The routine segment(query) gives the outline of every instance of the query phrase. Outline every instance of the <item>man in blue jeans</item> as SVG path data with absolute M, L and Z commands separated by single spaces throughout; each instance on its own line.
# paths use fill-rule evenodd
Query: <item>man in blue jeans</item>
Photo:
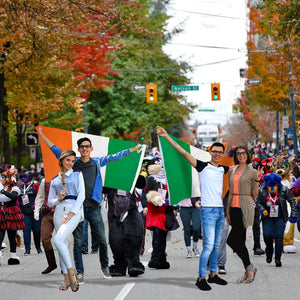
M 210 151 L 211 159 L 209 162 L 205 162 L 198 160 L 176 143 L 167 133 L 164 129 L 158 126 L 156 129 L 158 135 L 165 138 L 179 153 L 185 157 L 192 166 L 196 168 L 199 177 L 201 194 L 201 208 L 200 212 L 203 235 L 203 249 L 200 256 L 199 267 L 199 277 L 197 278 L 196 285 L 200 290 L 210 290 L 211 288 L 208 283 L 215 283 L 221 285 L 225 285 L 228 283 L 216 274 L 217 269 L 218 251 L 220 245 L 223 227 L 224 225 L 224 213 L 222 197 L 223 183 L 223 175 L 227 173 L 230 167 L 220 165 L 219 163 L 224 153 L 225 149 L 224 144 L 217 142 L 212 144 Z M 208 280 L 205 279 L 208 261 L 210 273 Z M 200 207 L 200 200 L 196 205 L 196 207 Z
M 78 150 L 80 154 L 80 158 L 76 157 L 73 169 L 75 171 L 81 171 L 83 175 L 85 184 L 84 217 L 89 223 L 96 239 L 99 245 L 99 257 L 101 268 L 104 278 L 111 278 L 108 269 L 108 264 L 107 245 L 104 225 L 101 212 L 102 196 L 102 181 L 100 168 L 112 161 L 116 161 L 130 154 L 131 152 L 136 151 L 141 147 L 141 145 L 122 151 L 112 155 L 101 157 L 90 157 L 91 153 L 93 150 L 92 144 L 89 138 L 85 137 L 77 140 Z M 77 273 L 77 279 L 80 284 L 84 284 L 84 271 L 81 248 L 83 233 L 83 220 L 73 232 L 74 242 L 73 248 L 75 265 Z M 59 160 L 60 155 L 62 151 L 42 133 L 42 129 L 39 127 L 39 135 Z

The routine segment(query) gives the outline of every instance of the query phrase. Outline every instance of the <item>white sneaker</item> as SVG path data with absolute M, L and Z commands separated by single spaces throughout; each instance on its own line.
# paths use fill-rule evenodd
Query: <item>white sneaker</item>
M 77 280 L 79 284 L 84 284 L 84 278 L 83 274 L 77 274 Z
M 197 257 L 201 256 L 200 255 L 199 251 L 196 247 L 194 250 L 193 248 L 194 255 Z
M 189 251 L 187 253 L 187 258 L 192 258 L 192 253 L 193 252 Z

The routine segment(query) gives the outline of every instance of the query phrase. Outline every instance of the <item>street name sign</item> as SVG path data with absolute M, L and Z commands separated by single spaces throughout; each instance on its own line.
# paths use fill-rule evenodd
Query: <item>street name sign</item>
M 172 92 L 176 92 L 191 91 L 197 91 L 199 90 L 199 86 L 195 86 L 181 85 L 172 85 Z
M 263 81 L 259 78 L 257 79 L 251 79 L 247 80 L 247 83 L 250 84 L 261 84 L 262 82 Z

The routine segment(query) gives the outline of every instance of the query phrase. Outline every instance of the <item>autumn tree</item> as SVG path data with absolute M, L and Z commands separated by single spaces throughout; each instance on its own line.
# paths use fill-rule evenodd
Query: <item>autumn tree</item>
M 119 43 L 115 44 L 116 27 L 113 26 L 112 21 L 118 14 L 120 2 L 108 1 L 84 1 L 76 2 L 68 0 L 56 1 L 37 1 L 33 0 L 21 1 L 6 0 L 0 2 L 0 53 L 5 56 L 0 66 L 0 87 L 1 121 L 1 133 L 6 141 L 8 141 L 8 111 L 12 122 L 16 123 L 20 142 L 24 133 L 26 124 L 33 124 L 47 117 L 49 113 L 64 109 L 78 111 L 82 106 L 82 100 L 75 96 L 83 96 L 82 92 L 94 88 L 102 88 L 112 83 L 105 78 L 110 72 L 110 64 L 112 57 L 107 57 L 109 52 L 113 52 L 119 47 Z M 1 147 L 4 151 L 4 160 L 9 163 L 9 143 L 2 143 Z M 123 0 L 122 5 L 134 5 L 134 1 Z
M 299 90 L 299 40 L 300 18 L 299 1 L 292 0 L 278 1 L 263 0 L 254 6 L 250 7 L 250 28 L 248 42 L 248 71 L 247 75 L 248 79 L 260 78 L 262 83 L 257 85 L 253 84 L 247 85 L 243 95 L 247 101 L 241 97 L 239 101 L 246 120 L 256 131 L 262 133 L 260 118 L 270 111 L 289 109 L 287 98 L 290 92 L 290 86 L 293 86 L 295 90 Z M 289 67 L 292 67 L 293 75 L 290 74 Z M 269 131 L 273 131 L 271 127 Z
M 145 136 L 147 142 L 151 143 L 151 133 L 158 124 L 168 128 L 178 123 L 182 124 L 182 116 L 193 108 L 191 104 L 186 102 L 185 98 L 170 93 L 172 84 L 185 84 L 190 83 L 185 75 L 190 68 L 187 64 L 170 59 L 163 51 L 163 46 L 172 35 L 164 30 L 167 19 L 165 7 L 166 1 L 155 1 L 153 6 L 149 1 L 139 1 L 140 5 L 134 8 L 134 12 L 125 7 L 119 17 L 114 20 L 117 24 L 127 16 L 132 18 L 133 23 L 140 26 L 130 27 L 124 26 L 120 40 L 124 44 L 113 61 L 113 69 L 121 71 L 117 74 L 109 77 L 114 79 L 115 83 L 104 90 L 99 90 L 92 93 L 88 103 L 89 132 L 97 134 L 123 138 L 132 131 L 136 132 L 141 136 Z M 133 91 L 133 85 L 145 85 L 149 83 L 157 83 L 158 99 L 157 104 L 146 104 L 146 91 Z M 174 33 L 179 30 L 175 28 Z

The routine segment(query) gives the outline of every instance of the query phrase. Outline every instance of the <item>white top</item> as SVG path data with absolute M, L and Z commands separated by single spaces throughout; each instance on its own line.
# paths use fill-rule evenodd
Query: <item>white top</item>
M 77 200 L 71 199 L 65 199 L 60 202 L 58 200 L 60 193 L 63 188 L 63 184 L 62 183 L 60 174 L 53 178 L 51 182 L 48 199 L 48 206 L 53 207 L 59 203 L 63 203 L 72 204 L 72 207 L 70 211 L 76 214 L 80 213 L 83 217 L 83 203 L 85 199 L 85 190 L 84 181 L 82 173 L 77 171 L 73 171 L 73 169 L 71 169 L 65 173 L 66 192 L 66 196 L 77 196 Z

